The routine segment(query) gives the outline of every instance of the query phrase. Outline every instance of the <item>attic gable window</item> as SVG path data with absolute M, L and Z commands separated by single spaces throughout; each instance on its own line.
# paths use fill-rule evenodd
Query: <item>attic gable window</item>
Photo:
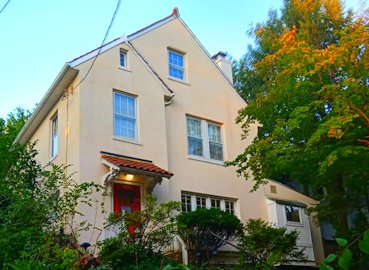
M 185 79 L 185 75 L 184 68 L 185 70 L 184 61 L 184 54 L 173 50 L 168 49 L 169 71 L 169 76 L 176 79 L 183 80 Z
M 125 68 L 127 68 L 127 51 L 123 49 L 120 49 L 120 67 Z

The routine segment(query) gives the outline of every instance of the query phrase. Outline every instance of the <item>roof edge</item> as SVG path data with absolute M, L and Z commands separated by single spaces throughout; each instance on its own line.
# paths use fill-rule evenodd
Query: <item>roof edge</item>
M 22 128 L 15 139 L 13 143 L 27 143 L 30 138 L 34 133 L 41 122 L 46 116 L 52 108 L 62 96 L 65 89 L 73 80 L 77 74 L 79 70 L 73 69 L 67 62 L 61 70 L 44 96 L 34 111 L 31 116 Z

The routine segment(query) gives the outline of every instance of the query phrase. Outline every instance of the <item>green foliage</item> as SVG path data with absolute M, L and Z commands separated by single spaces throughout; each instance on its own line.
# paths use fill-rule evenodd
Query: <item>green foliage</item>
M 9 148 L 9 155 L 16 158 L 14 162 L 5 172 L 3 170 L 0 180 L 0 266 L 4 269 L 25 269 L 25 264 L 34 269 L 74 269 L 70 266 L 77 264 L 77 238 L 79 231 L 88 228 L 89 224 L 85 221 L 76 225 L 75 218 L 82 215 L 76 210 L 79 204 L 92 205 L 91 193 L 102 191 L 102 187 L 93 183 L 76 184 L 70 177 L 65 176 L 65 167 L 61 166 L 51 165 L 47 168 L 43 168 L 35 159 L 37 152 L 32 145 L 22 146 L 15 144 Z
M 243 228 L 237 217 L 233 215 L 218 209 L 208 209 L 202 208 L 195 211 L 186 213 L 181 213 L 178 218 L 179 235 L 186 241 L 189 251 L 190 257 L 190 261 L 199 265 L 200 263 L 209 261 L 215 251 L 220 247 L 224 245 L 226 241 L 232 237 Z
M 180 209 L 180 203 L 173 201 L 157 204 L 157 199 L 152 196 L 147 196 L 144 201 L 144 206 L 141 212 L 126 213 L 119 217 L 112 215 L 108 222 L 108 227 L 116 232 L 117 236 L 106 239 L 100 243 L 101 249 L 99 256 L 105 261 L 112 265 L 114 269 L 160 269 L 165 265 L 168 260 L 162 256 L 161 251 L 164 247 L 170 244 L 177 232 L 176 215 Z
M 368 89 L 369 67 L 369 21 L 359 17 L 354 19 L 350 12 L 345 14 L 340 1 L 317 0 L 307 1 L 285 0 L 281 15 L 274 11 L 270 12 L 268 20 L 255 26 L 250 32 L 255 39 L 255 45 L 249 48 L 247 53 L 234 67 L 236 88 L 249 104 L 240 111 L 237 121 L 242 124 L 245 138 L 249 135 L 250 127 L 256 123 L 261 123 L 256 139 L 234 161 L 227 163 L 238 167 L 238 173 L 248 179 L 253 179 L 255 191 L 268 177 L 284 183 L 295 181 L 300 183 L 306 194 L 311 195 L 321 203 L 312 209 L 320 220 L 332 224 L 339 234 L 348 232 L 347 216 L 349 211 L 355 213 L 355 227 L 349 232 L 354 235 L 368 227 L 369 203 L 369 180 L 368 176 L 369 144 L 369 93 Z M 321 193 L 324 188 L 328 194 Z
M 244 227 L 244 233 L 240 238 L 239 245 L 243 251 L 244 250 L 254 255 L 257 259 L 257 267 L 261 268 L 267 265 L 274 265 L 280 263 L 287 263 L 293 261 L 302 261 L 306 260 L 302 250 L 297 248 L 296 243 L 298 236 L 298 232 L 294 231 L 288 232 L 286 228 L 273 227 L 267 222 L 260 219 L 249 219 Z M 242 257 L 249 256 L 246 254 L 242 254 Z
M 321 270 L 328 270 L 333 269 L 334 265 L 338 269 L 348 270 L 351 269 L 367 269 L 369 266 L 369 229 L 362 234 L 349 244 L 347 240 L 342 238 L 336 238 L 337 244 L 341 247 L 341 251 L 336 254 L 335 253 L 329 254 L 320 267 Z

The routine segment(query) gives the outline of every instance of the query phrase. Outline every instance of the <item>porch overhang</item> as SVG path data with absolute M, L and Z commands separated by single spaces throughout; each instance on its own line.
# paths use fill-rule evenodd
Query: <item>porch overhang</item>
M 100 151 L 102 160 L 102 163 L 109 167 L 110 171 L 103 177 L 104 184 L 108 184 L 117 179 L 120 173 L 124 173 L 143 176 L 148 179 L 148 190 L 150 193 L 157 184 L 162 182 L 162 178 L 170 179 L 174 175 L 171 172 L 161 168 L 154 164 L 152 161 L 138 158 L 121 155 L 103 151 Z

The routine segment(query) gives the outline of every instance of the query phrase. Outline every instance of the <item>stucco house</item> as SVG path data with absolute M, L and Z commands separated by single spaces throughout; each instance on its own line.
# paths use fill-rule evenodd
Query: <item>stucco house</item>
M 234 159 L 252 140 L 257 134 L 257 126 L 252 126 L 250 135 L 246 140 L 241 140 L 242 129 L 235 122 L 238 110 L 247 105 L 232 86 L 231 62 L 221 52 L 211 57 L 179 15 L 178 10 L 174 9 L 172 14 L 132 34 L 118 38 L 67 63 L 62 69 L 16 140 L 21 143 L 37 141 L 40 163 L 72 164 L 68 169 L 68 174 L 75 172 L 74 179 L 79 182 L 93 180 L 108 187 L 110 197 L 106 198 L 105 206 L 110 213 L 115 212 L 140 210 L 145 194 L 152 193 L 161 201 L 175 200 L 182 202 L 182 211 L 191 211 L 201 207 L 217 208 L 235 215 L 243 222 L 250 218 L 261 218 L 279 226 L 286 226 L 290 229 L 297 229 L 300 233 L 299 246 L 304 247 L 311 266 L 323 260 L 322 244 L 320 230 L 304 212 L 304 207 L 317 202 L 276 182 L 270 181 L 257 191 L 250 193 L 252 182 L 239 179 L 233 167 L 224 167 L 224 161 Z M 106 217 L 93 209 L 85 209 L 87 218 L 93 219 L 96 227 L 102 228 Z M 92 232 L 81 235 L 81 242 L 90 241 Z M 103 230 L 102 237 L 109 236 L 108 230 Z M 95 58 L 93 68 L 89 70 Z

